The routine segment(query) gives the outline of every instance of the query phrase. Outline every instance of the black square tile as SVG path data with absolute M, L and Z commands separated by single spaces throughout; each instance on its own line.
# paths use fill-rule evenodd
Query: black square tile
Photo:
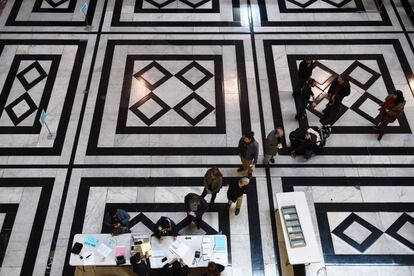
M 410 223 L 414 226 L 414 218 L 407 214 L 408 213 L 404 213 L 384 232 L 389 235 L 414 251 L 414 244 L 399 234 L 398 232 L 406 223 Z
M 185 67 L 182 70 L 175 74 L 175 78 L 176 77 L 191 89 L 194 91 L 201 87 L 204 84 L 210 79 L 214 76 L 213 74 L 198 63 L 195 61 L 193 61 Z M 194 68 L 201 72 L 204 76 L 195 83 L 194 83 L 187 79 L 184 75 L 189 71 L 193 69 Z
M 25 119 L 31 115 L 31 114 L 37 110 L 37 107 L 33 100 L 27 92 L 26 92 L 7 106 L 6 108 L 5 106 L 5 110 L 16 127 L 19 124 Z M 24 113 L 19 116 L 17 115 L 13 109 L 15 106 L 22 102 L 22 100 L 26 102 L 29 108 Z
M 152 91 L 168 80 L 168 79 L 172 77 L 172 74 L 158 63 L 155 61 L 153 61 L 145 67 L 133 75 L 137 80 L 142 80 L 145 86 Z M 143 76 L 146 72 L 147 72 L 154 68 L 156 69 L 163 74 L 163 77 L 152 83 Z
M 191 94 L 174 107 L 173 109 L 186 120 L 192 125 L 194 126 L 197 124 L 209 114 L 214 110 L 214 107 L 211 105 L 205 100 L 197 94 L 194 92 Z M 202 105 L 203 105 L 205 109 L 198 115 L 194 118 L 187 113 L 182 109 L 185 105 L 192 101 L 193 99 Z
M 383 232 L 365 220 L 358 216 L 354 213 L 352 213 L 331 232 L 353 247 L 362 253 L 366 251 L 383 233 Z M 354 221 L 369 230 L 371 233 L 363 242 L 359 243 L 344 233 L 344 232 Z
M 365 112 L 359 108 L 365 101 L 370 100 L 374 102 L 379 105 L 383 102 L 366 91 L 365 93 L 361 95 L 361 97 L 349 108 L 360 115 L 375 125 L 377 125 L 379 122 L 380 118 L 379 113 L 375 118 Z
M 33 63 L 23 70 L 16 75 L 17 78 L 21 83 L 27 92 L 28 91 L 40 82 L 47 77 L 47 74 L 39 63 L 38 61 L 33 62 Z M 40 75 L 37 78 L 29 82 L 25 76 L 25 75 L 31 71 L 34 70 Z
M 169 106 L 157 96 L 153 93 L 151 92 L 145 96 L 129 108 L 133 113 L 137 116 L 149 126 L 153 124 L 154 122 L 160 118 L 172 108 Z M 151 99 L 157 103 L 161 108 L 161 110 L 159 111 L 150 118 L 145 115 L 144 113 L 139 110 L 139 107 L 143 105 L 148 101 L 150 100 Z
M 374 84 L 376 80 L 380 78 L 381 74 L 378 73 L 372 69 L 358 61 L 354 61 L 342 74 L 347 75 L 350 81 L 361 88 L 366 91 Z M 357 80 L 351 76 L 352 72 L 356 69 L 359 67 L 371 74 L 371 77 L 364 83 L 362 83 Z

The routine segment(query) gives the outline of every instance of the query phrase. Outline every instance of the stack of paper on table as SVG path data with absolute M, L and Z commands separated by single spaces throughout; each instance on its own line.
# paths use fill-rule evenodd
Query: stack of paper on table
M 96 251 L 101 255 L 106 258 L 112 251 L 112 248 L 108 247 L 105 243 L 101 243 L 97 249 Z
M 143 242 L 145 243 L 135 245 L 133 246 L 133 250 L 134 252 L 138 252 L 143 255 L 148 252 L 148 256 L 152 256 L 153 255 L 152 250 L 151 244 L 148 242 Z
M 224 236 L 215 236 L 214 239 L 214 250 L 217 251 L 225 251 L 226 249 L 226 240 Z
M 115 255 L 116 257 L 121 256 L 125 256 L 126 248 L 125 246 L 117 246 L 116 248 Z
M 184 258 L 184 257 L 190 250 L 190 248 L 184 243 L 180 241 L 177 240 L 171 244 L 169 249 L 180 258 Z
M 210 243 L 202 243 L 202 256 L 204 261 L 207 261 L 211 259 L 211 251 L 212 249 Z

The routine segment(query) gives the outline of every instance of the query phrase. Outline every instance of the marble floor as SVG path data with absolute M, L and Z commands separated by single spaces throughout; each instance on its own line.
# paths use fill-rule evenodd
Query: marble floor
M 414 276 L 414 0 L 50 0 L 8 0 L 0 16 L 0 276 L 29 275 L 75 275 L 67 261 L 74 234 L 102 232 L 104 211 L 113 206 L 129 211 L 133 233 L 151 233 L 151 227 L 160 215 L 167 215 L 178 223 L 185 217 L 183 198 L 189 192 L 202 193 L 202 178 L 209 167 L 218 166 L 224 175 L 224 185 L 204 219 L 200 231 L 190 226 L 180 227 L 180 234 L 224 233 L 228 237 L 229 265 L 222 275 L 247 276 L 304 275 L 287 264 L 281 230 L 275 215 L 278 207 L 275 193 L 305 191 L 323 262 L 304 267 L 307 275 Z M 312 76 L 318 83 L 312 90 L 317 95 L 327 90 L 332 79 L 343 72 L 350 77 L 351 93 L 342 103 L 341 112 L 323 149 L 314 157 L 306 161 L 300 157 L 293 159 L 286 148 L 290 141 L 286 138 L 274 164 L 263 166 L 263 143 L 268 133 L 276 127 L 283 127 L 287 135 L 301 124 L 317 127 L 325 102 L 321 102 L 299 122 L 295 120 L 296 108 L 292 92 L 296 83 L 299 62 L 308 55 L 317 60 Z M 238 216 L 226 208 L 228 185 L 239 179 L 237 145 L 242 133 L 253 130 L 260 145 L 259 160 L 251 180 L 251 187 Z M 403 92 L 406 102 L 404 114 L 389 126 L 382 140 L 378 141 L 372 127 L 378 119 L 377 105 L 396 88 Z M 46 112 L 46 125 L 41 123 L 42 111 Z M 81 11 L 85 1 L 89 8 Z

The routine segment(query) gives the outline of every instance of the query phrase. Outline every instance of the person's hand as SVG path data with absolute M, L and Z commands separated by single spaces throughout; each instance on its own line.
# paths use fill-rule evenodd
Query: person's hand
M 148 253 L 149 255 L 148 251 L 146 251 L 144 256 L 146 257 L 144 258 L 148 258 Z
M 119 223 L 117 223 L 113 225 L 114 228 L 118 228 L 122 225 Z
M 388 112 L 390 110 L 386 108 L 385 107 L 385 112 Z
M 278 149 L 282 149 L 283 147 L 283 145 L 279 143 L 277 146 Z
M 314 101 L 311 105 L 311 106 L 313 110 L 316 106 L 316 103 Z
M 173 236 L 173 237 L 174 242 L 177 238 L 177 236 Z
M 163 241 L 164 237 L 162 236 L 160 236 L 159 240 L 162 241 Z

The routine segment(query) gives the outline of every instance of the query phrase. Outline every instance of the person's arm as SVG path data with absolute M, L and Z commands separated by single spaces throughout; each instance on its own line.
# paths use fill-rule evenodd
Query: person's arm
M 176 225 L 174 221 L 171 220 L 172 236 L 174 237 L 178 236 L 178 230 Z
M 130 216 L 126 211 L 122 209 L 118 209 L 117 214 L 123 225 L 127 225 L 129 221 L 130 217 Z
M 258 161 L 259 147 L 259 146 L 257 142 L 254 144 L 254 153 L 253 151 L 254 157 L 254 161 L 253 163 L 255 166 Z
M 108 227 L 112 227 L 111 221 L 111 217 L 110 217 L 109 213 L 106 213 L 104 217 L 104 225 Z
M 239 140 L 238 149 L 238 151 L 237 149 L 239 156 L 241 154 L 243 145 L 243 137 Z

